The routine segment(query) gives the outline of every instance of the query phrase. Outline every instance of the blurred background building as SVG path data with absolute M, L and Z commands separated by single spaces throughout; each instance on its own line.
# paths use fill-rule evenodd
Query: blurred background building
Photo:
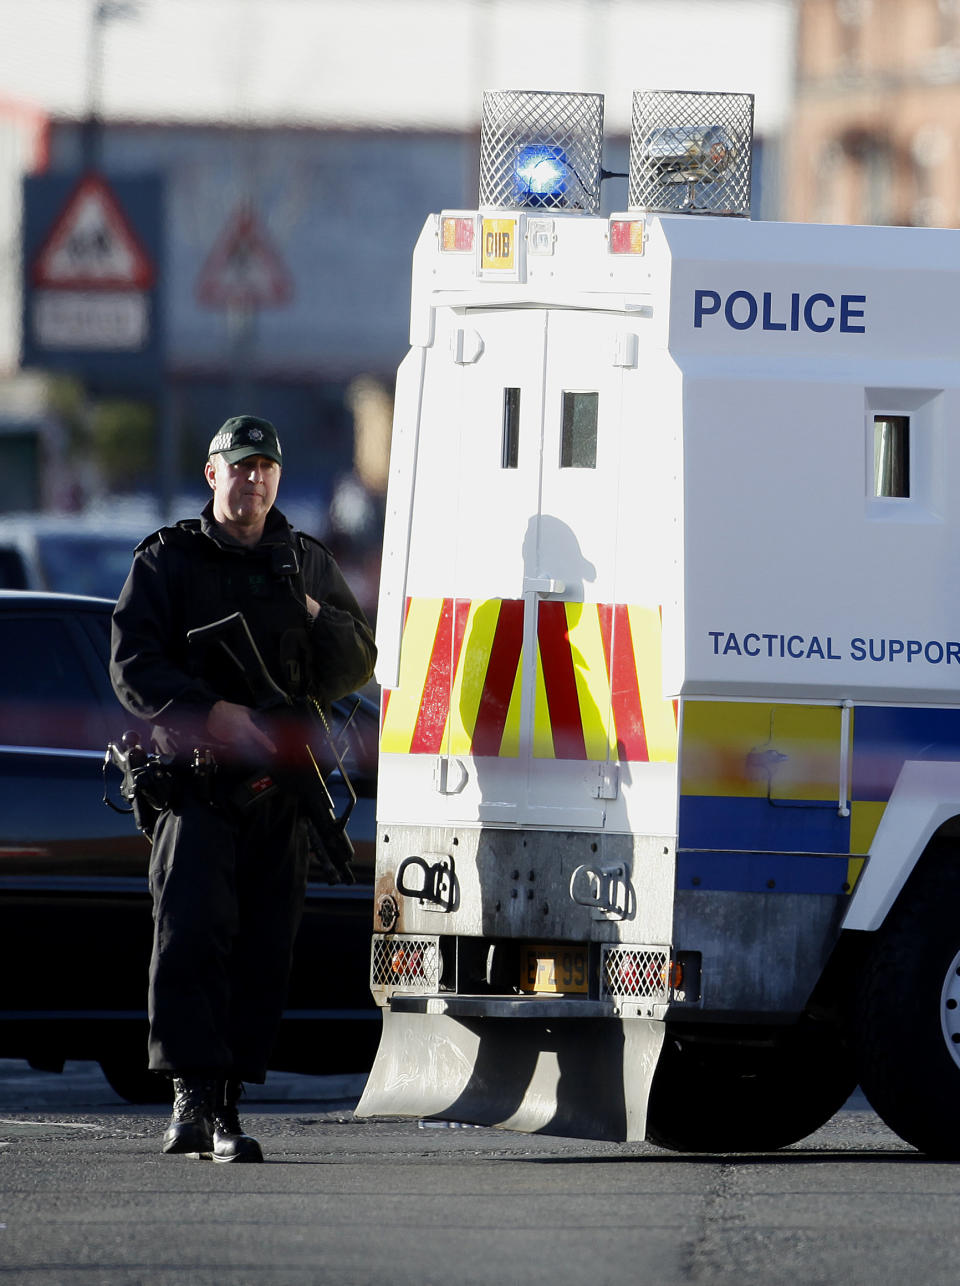
M 751 91 L 756 94 L 755 218 L 786 216 L 783 171 L 801 218 L 807 178 L 782 165 L 782 138 L 793 135 L 795 28 L 800 16 L 802 109 L 825 123 L 834 100 L 818 101 L 807 85 L 844 75 L 821 28 L 833 20 L 849 45 L 851 28 L 842 0 L 796 5 L 790 0 L 29 0 L 0 0 L 0 465 L 14 482 L 0 494 L 0 510 L 33 509 L 140 515 L 147 526 L 203 502 L 202 459 L 211 434 L 229 414 L 250 410 L 278 423 L 285 452 L 284 507 L 295 521 L 339 547 L 369 608 L 374 600 L 395 368 L 406 351 L 411 250 L 429 212 L 476 205 L 481 91 L 506 87 L 598 91 L 606 96 L 607 168 L 625 171 L 632 91 L 651 87 Z M 150 284 L 148 366 L 102 349 L 86 361 L 61 339 L 47 349 L 33 341 L 38 298 L 70 192 L 93 171 L 116 193 L 154 182 L 137 243 Z M 626 181 L 605 184 L 604 212 L 626 206 Z M 884 4 L 864 0 L 857 40 Z M 899 9 L 937 8 L 937 0 L 902 0 Z
M 799 221 L 956 227 L 960 214 L 960 0 L 798 0 L 796 36 L 797 62 L 796 95 L 789 132 L 790 145 L 783 153 L 786 169 L 783 217 Z

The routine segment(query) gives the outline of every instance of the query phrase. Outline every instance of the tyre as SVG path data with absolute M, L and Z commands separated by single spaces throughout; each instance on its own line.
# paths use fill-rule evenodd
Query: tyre
M 895 1133 L 921 1151 L 943 1159 L 960 1160 L 960 917 L 960 863 L 942 853 L 925 858 L 875 937 L 856 996 L 853 1022 L 861 1087 L 876 1112 Z
M 133 1104 L 169 1104 L 173 1100 L 170 1078 L 149 1070 L 144 1063 L 132 1057 L 116 1056 L 100 1061 L 100 1067 L 109 1085 L 120 1097 Z
M 830 1119 L 851 1094 L 857 1082 L 852 1059 L 834 1027 L 804 1020 L 795 1027 L 784 1029 L 763 1041 L 749 1035 L 736 1042 L 671 1040 L 669 1032 L 653 1083 L 648 1109 L 647 1136 L 651 1142 L 676 1151 L 728 1152 L 776 1150 L 808 1136 Z

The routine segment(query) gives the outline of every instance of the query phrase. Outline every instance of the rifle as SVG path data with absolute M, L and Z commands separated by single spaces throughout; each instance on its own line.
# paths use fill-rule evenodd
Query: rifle
M 213 653 L 226 658 L 241 673 L 260 722 L 278 748 L 278 756 L 265 773 L 259 774 L 241 787 L 242 802 L 251 803 L 275 787 L 293 794 L 298 799 L 307 827 L 312 829 L 339 880 L 346 884 L 356 883 L 351 863 L 355 851 L 345 829 L 356 800 L 356 794 L 324 714 L 315 701 L 294 701 L 272 679 L 241 611 L 213 623 L 187 631 L 188 646 L 203 660 Z M 347 804 L 339 817 L 324 777 L 338 770 L 348 795 Z

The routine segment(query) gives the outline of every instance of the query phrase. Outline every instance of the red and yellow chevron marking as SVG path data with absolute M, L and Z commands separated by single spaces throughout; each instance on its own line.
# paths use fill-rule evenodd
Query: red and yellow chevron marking
M 411 754 L 458 754 L 517 756 L 519 747 L 521 658 L 523 627 L 523 602 L 519 600 L 472 601 L 434 598 L 408 600 L 401 650 L 399 687 L 385 694 L 380 744 L 384 751 Z
M 660 695 L 661 636 L 659 611 L 637 606 L 540 602 L 538 607 L 536 683 L 533 719 L 533 754 L 540 758 L 651 761 L 676 759 L 676 709 Z M 384 752 L 516 757 L 520 747 L 522 654 L 524 607 L 522 600 L 468 600 L 431 598 L 408 600 L 402 643 L 399 687 L 384 694 L 381 743 Z
M 548 601 L 539 603 L 537 672 L 534 711 L 534 757 L 548 758 L 634 761 L 675 761 L 677 751 L 677 726 L 675 705 L 663 698 L 661 684 L 661 627 L 659 610 L 632 605 L 585 604 Z

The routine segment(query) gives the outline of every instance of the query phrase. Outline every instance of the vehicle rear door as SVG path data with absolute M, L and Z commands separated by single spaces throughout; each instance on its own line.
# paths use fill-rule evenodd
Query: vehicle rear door
M 458 662 L 452 669 L 448 755 L 472 755 L 478 779 L 480 820 L 567 826 L 603 826 L 611 757 L 610 658 L 618 486 L 618 425 L 622 371 L 615 361 L 620 323 L 614 314 L 555 309 L 488 309 L 467 313 L 470 361 L 463 362 L 458 407 L 459 444 L 454 627 Z

